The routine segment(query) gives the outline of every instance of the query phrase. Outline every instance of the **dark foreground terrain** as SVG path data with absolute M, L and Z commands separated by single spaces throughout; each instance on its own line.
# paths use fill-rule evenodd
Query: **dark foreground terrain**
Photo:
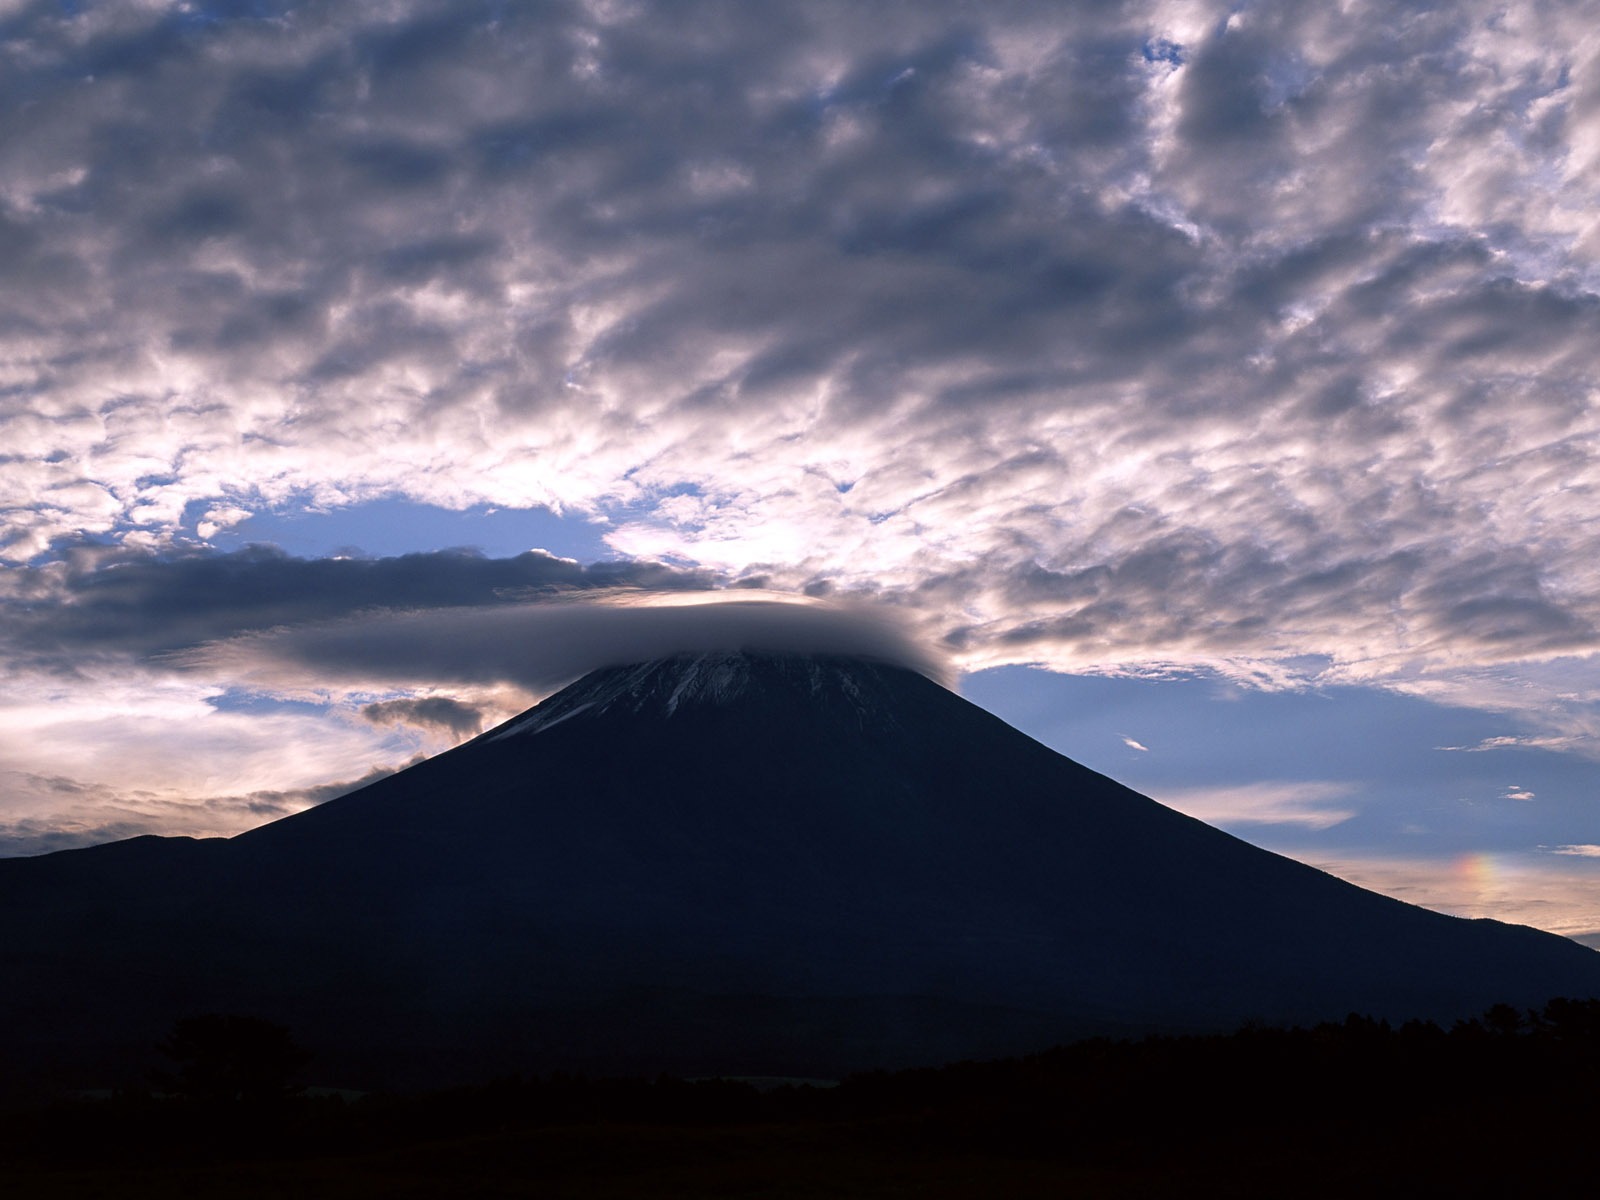
M 9 1196 L 105 1197 L 798 1196 L 1572 1196 L 1594 1194 L 1593 1131 L 1600 1112 L 1600 1001 L 1554 1001 L 1538 1014 L 1502 1006 L 1447 1031 L 1419 1022 L 1396 1028 L 1360 1017 L 1307 1030 L 1246 1029 L 1230 1036 L 1087 1042 L 1022 1058 L 853 1076 L 832 1087 L 719 1080 L 594 1081 L 558 1076 L 413 1095 L 344 1099 L 283 1090 L 236 1099 L 167 1077 L 178 1097 L 132 1093 L 8 1115 L 0 1129 L 0 1191 Z

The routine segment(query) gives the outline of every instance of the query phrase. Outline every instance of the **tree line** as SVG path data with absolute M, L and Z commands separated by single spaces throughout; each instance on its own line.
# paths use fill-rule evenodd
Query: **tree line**
M 420 1094 L 329 1095 L 305 1089 L 315 1067 L 286 1029 L 247 1017 L 213 1013 L 180 1021 L 160 1047 L 163 1062 L 146 1088 L 14 1114 L 0 1129 L 0 1170 L 159 1168 L 200 1163 L 344 1161 L 425 1145 L 464 1147 L 498 1139 L 531 1145 L 578 1127 L 600 1144 L 654 1130 L 660 1144 L 698 1145 L 696 1130 L 734 1130 L 756 1140 L 809 1129 L 821 1145 L 927 1163 L 951 1157 L 1118 1175 L 1157 1172 L 1299 1171 L 1318 1163 L 1322 1179 L 1360 1187 L 1367 1176 L 1436 1186 L 1453 1179 L 1469 1194 L 1486 1179 L 1521 1179 L 1526 1194 L 1560 1195 L 1586 1152 L 1600 1107 L 1600 1000 L 1562 1000 L 1531 1011 L 1500 1005 L 1448 1028 L 1416 1021 L 1396 1025 L 1364 1016 L 1303 1028 L 1248 1026 L 1229 1034 L 1090 1040 L 1013 1058 L 852 1075 L 829 1086 L 776 1081 L 590 1078 L 565 1074 L 507 1078 Z M 1286 1194 L 1325 1194 L 1303 1181 Z

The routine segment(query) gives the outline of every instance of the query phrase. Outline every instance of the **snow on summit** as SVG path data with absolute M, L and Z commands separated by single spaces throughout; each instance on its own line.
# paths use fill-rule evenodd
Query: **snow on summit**
M 843 699 L 862 715 L 875 706 L 861 676 L 875 673 L 880 663 L 834 655 L 720 650 L 678 654 L 652 661 L 597 670 L 487 736 L 487 741 L 540 733 L 582 714 L 597 716 L 618 712 L 649 713 L 669 718 L 684 708 L 734 704 L 756 689 L 778 684 L 814 697 L 830 693 Z

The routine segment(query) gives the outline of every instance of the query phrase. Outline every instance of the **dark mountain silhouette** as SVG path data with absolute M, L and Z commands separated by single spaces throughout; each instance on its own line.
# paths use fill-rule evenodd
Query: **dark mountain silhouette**
M 141 1064 L 175 1018 L 199 1012 L 242 1012 L 289 1027 L 332 1081 L 357 1086 L 440 1083 L 521 1069 L 811 1075 L 1030 1049 L 1088 1034 L 1343 1018 L 1347 1012 L 1453 1020 L 1500 1002 L 1534 1006 L 1555 995 L 1600 996 L 1600 955 L 1534 929 L 1441 916 L 1358 888 L 1189 819 L 1059 755 L 921 676 L 899 667 L 842 658 L 729 652 L 598 670 L 501 728 L 358 792 L 230 839 L 143 838 L 0 864 L 0 1047 L 21 1073 L 92 1083 Z

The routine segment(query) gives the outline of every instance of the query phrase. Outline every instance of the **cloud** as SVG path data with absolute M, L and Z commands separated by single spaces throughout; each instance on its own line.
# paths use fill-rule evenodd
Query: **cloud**
M 1496 735 L 1472 743 L 1438 748 L 1466 752 L 1527 749 L 1579 754 L 1587 758 L 1600 757 L 1600 688 L 1596 688 L 1593 657 L 1585 655 L 1566 655 L 1542 661 L 1432 672 L 1394 681 L 1396 689 L 1425 697 L 1435 703 L 1496 712 L 1526 732 Z
M 408 724 L 440 727 L 460 738 L 481 732 L 485 716 L 479 708 L 448 697 L 433 696 L 416 699 L 403 699 L 375 702 L 361 708 L 361 716 L 376 725 Z
M 1315 866 L 1365 887 L 1414 903 L 1458 916 L 1493 919 L 1543 928 L 1600 949 L 1600 875 L 1587 864 L 1588 855 L 1553 863 L 1545 854 L 1478 852 L 1447 859 L 1412 858 L 1389 856 L 1331 858 L 1299 855 Z
M 1126 735 L 1119 735 L 1125 745 L 1134 750 L 1141 752 L 1148 752 L 1149 748 L 1138 741 Z
M 1236 786 L 1158 788 L 1152 792 L 1153 798 L 1190 816 L 1216 825 L 1294 825 L 1316 830 L 1328 829 L 1354 817 L 1357 810 L 1336 803 L 1350 795 L 1356 785 L 1347 782 L 1287 781 L 1240 784 Z
M 1560 750 L 1571 748 L 1576 740 L 1571 737 L 1523 735 L 1499 735 L 1483 739 L 1472 745 L 1435 747 L 1440 750 L 1479 753 L 1496 750 L 1524 748 L 1531 749 Z
M 938 656 L 918 644 L 887 611 L 813 601 L 733 598 L 727 594 L 692 594 L 506 605 L 484 608 L 378 613 L 339 622 L 308 624 L 214 643 L 183 655 L 180 661 L 192 671 L 220 675 L 261 689 L 394 686 L 418 686 L 450 682 L 482 685 L 513 684 L 534 693 L 546 693 L 598 667 L 646 661 L 677 653 L 746 649 L 860 656 L 905 666 L 942 681 L 948 672 Z M 402 709 L 382 705 L 383 715 Z
M 585 592 L 704 589 L 710 581 L 708 574 L 645 562 L 602 563 L 586 566 L 536 550 L 498 560 L 467 549 L 419 553 L 383 558 L 299 559 L 266 545 L 223 554 L 195 548 L 162 554 L 124 548 L 84 545 L 72 549 L 61 561 L 0 576 L 0 611 L 6 612 L 8 629 L 0 640 L 13 663 L 68 669 L 88 656 L 110 654 L 148 658 L 250 631 L 336 619 L 371 610 L 417 610 L 499 605 Z
M 144 835 L 215 837 L 231 835 L 344 795 L 393 774 L 392 768 L 378 768 L 359 778 L 294 789 L 264 789 L 240 795 L 197 796 L 161 796 L 120 791 L 111 787 L 88 787 L 71 779 L 33 780 L 28 782 L 71 795 L 73 802 L 56 807 L 48 816 L 0 820 L 0 857 L 42 854 Z
M 551 505 L 604 520 L 616 549 L 797 589 L 886 595 L 935 615 L 964 661 L 1039 661 L 1067 669 L 1324 655 L 1368 679 L 1597 651 L 1595 548 L 1581 522 L 1597 482 L 1588 394 L 1600 339 L 1596 237 L 1583 170 L 1590 127 L 1583 29 L 1557 8 L 1477 20 L 1468 4 L 1407 21 L 1332 22 L 1314 11 L 1089 7 L 1065 24 L 1031 5 L 927 5 L 872 16 L 822 1 L 757 18 L 723 2 L 662 10 L 572 3 L 490 10 L 427 3 L 237 12 L 17 13 L 8 27 L 7 73 L 31 107 L 0 157 L 4 355 L 0 424 L 11 457 L 0 492 L 16 561 L 88 531 L 134 546 L 209 535 L 261 508 L 403 495 L 449 507 Z
M 1560 855 L 1590 858 L 1600 858 L 1600 845 L 1590 844 L 1569 845 L 1557 846 L 1550 848 L 1551 852 Z
M 124 547 L 83 547 L 58 562 L 5 573 L 1 592 L 0 771 L 5 771 L 0 835 L 20 853 L 49 844 L 80 844 L 136 832 L 230 833 L 318 801 L 326 781 L 347 779 L 353 763 L 382 774 L 516 714 L 541 695 L 598 665 L 675 651 L 740 645 L 866 655 L 901 662 L 943 679 L 948 668 L 887 610 L 737 589 L 707 591 L 707 573 L 643 563 L 581 565 L 536 551 L 502 560 L 460 550 L 377 559 L 300 560 L 264 546 L 230 554 L 193 549 L 163 554 Z

